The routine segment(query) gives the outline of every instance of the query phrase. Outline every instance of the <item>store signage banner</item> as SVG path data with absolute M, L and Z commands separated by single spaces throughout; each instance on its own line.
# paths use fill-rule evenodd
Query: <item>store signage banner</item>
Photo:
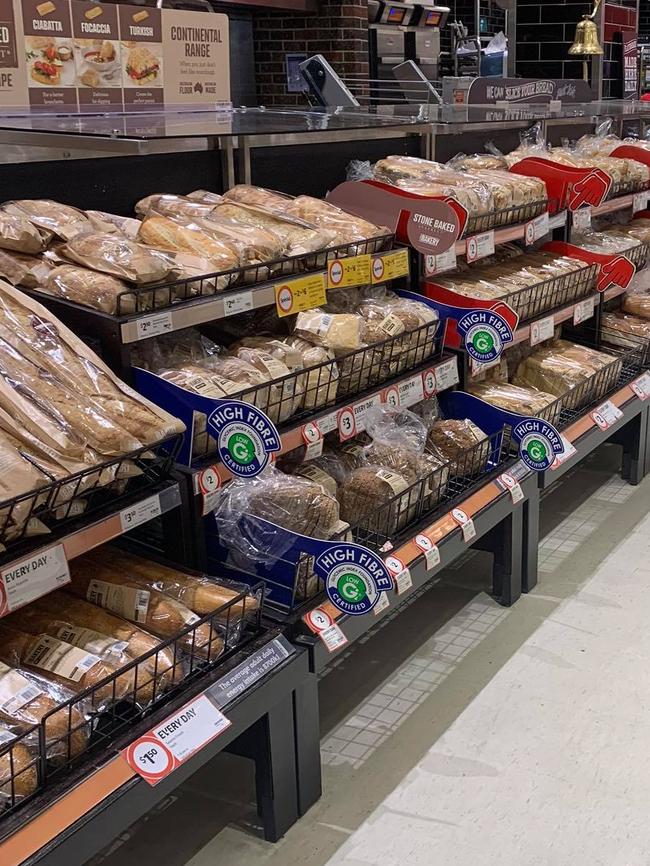
M 498 78 L 487 77 L 475 79 L 470 85 L 467 97 L 467 103 L 483 105 L 499 103 L 548 103 L 552 101 L 575 103 L 589 102 L 594 98 L 589 84 L 583 80 Z
M 230 101 L 228 18 L 223 14 L 97 3 L 87 0 L 0 0 L 0 114 L 18 115 L 31 112 L 58 113 L 176 110 L 228 106 Z
M 623 71 L 623 98 L 627 100 L 633 100 L 638 98 L 639 88 L 638 36 L 634 32 L 623 32 L 622 37 Z

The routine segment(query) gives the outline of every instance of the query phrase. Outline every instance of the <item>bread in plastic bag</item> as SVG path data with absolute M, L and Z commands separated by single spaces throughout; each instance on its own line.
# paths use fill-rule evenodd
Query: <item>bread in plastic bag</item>
M 240 264 L 239 256 L 234 246 L 204 232 L 197 224 L 187 221 L 174 220 L 164 216 L 150 215 L 145 218 L 141 225 L 137 241 L 157 249 L 184 252 L 201 256 L 210 262 L 210 272 L 224 272 L 238 268 Z M 228 282 L 218 284 L 218 288 L 226 287 Z
M 283 213 L 292 201 L 291 197 L 283 193 L 273 191 L 260 187 L 243 184 L 239 184 L 230 188 L 223 196 L 224 201 L 233 202 L 264 208 L 272 212 Z
M 316 226 L 337 232 L 333 242 L 336 246 L 349 244 L 354 241 L 365 241 L 375 239 L 391 233 L 387 228 L 378 226 L 357 216 L 350 214 L 326 201 L 308 196 L 302 195 L 290 201 L 284 209 L 284 213 L 298 217 Z M 377 252 L 381 245 L 378 241 L 373 244 L 365 244 L 362 249 L 366 253 Z M 356 246 L 350 253 L 354 255 L 357 251 Z
M 86 210 L 85 214 L 91 224 L 93 229 L 101 233 L 116 233 L 130 240 L 135 240 L 140 227 L 140 220 L 97 210 Z
M 602 330 L 601 334 L 602 338 L 608 345 L 619 346 L 624 348 L 641 349 L 645 352 L 650 345 L 650 321 L 628 313 L 624 311 L 603 312 L 601 324 Z
M 356 314 L 336 314 L 326 313 L 321 309 L 317 308 L 298 313 L 294 332 L 297 336 L 336 352 L 354 351 L 362 346 L 361 336 L 362 318 Z
M 25 217 L 0 211 L 0 248 L 7 250 L 29 254 L 34 254 L 42 252 L 46 245 L 45 240 L 37 228 Z
M 282 340 L 288 347 L 300 352 L 306 375 L 304 381 L 304 396 L 303 405 L 306 410 L 319 408 L 329 404 L 336 400 L 340 378 L 340 373 L 336 362 L 336 356 L 332 350 L 321 346 L 314 345 L 307 340 L 296 335 Z
M 561 404 L 557 400 L 556 395 L 541 391 L 535 387 L 525 386 L 508 383 L 494 383 L 471 383 L 467 389 L 469 393 L 483 400 L 507 411 L 529 416 L 541 415 L 550 421 L 559 413 Z M 551 405 L 558 403 L 553 407 L 552 418 L 547 411 Z
M 38 785 L 38 742 L 36 734 L 26 739 L 16 740 L 19 732 L 4 723 L 0 723 L 0 802 L 6 801 L 10 807 L 17 802 L 34 793 Z M 28 742 L 33 739 L 33 743 Z
M 67 241 L 81 232 L 88 231 L 91 227 L 91 223 L 82 211 L 70 206 L 46 199 L 25 200 L 6 201 L 1 208 L 5 212 L 27 218 L 34 226 L 59 237 Z
M 490 449 L 489 438 L 471 419 L 437 419 L 429 428 L 427 436 L 427 448 L 432 449 L 450 464 L 450 472 L 455 475 L 473 475 L 484 471 L 489 455 Z
M 69 260 L 87 267 L 139 285 L 161 282 L 167 278 L 172 269 L 170 260 L 154 250 L 149 249 L 141 244 L 112 234 L 106 234 L 89 232 L 76 235 L 61 248 L 62 255 Z
M 142 218 L 146 218 L 152 213 L 164 216 L 184 216 L 193 218 L 208 216 L 217 202 L 212 203 L 189 198 L 184 196 L 171 194 L 152 194 L 138 201 L 135 206 L 135 213 Z
M 22 253 L 0 249 L 0 278 L 5 278 L 11 285 L 32 289 L 38 288 L 46 279 L 52 268 L 51 264 L 44 258 Z
M 129 287 L 123 282 L 115 277 L 75 265 L 64 265 L 51 269 L 45 281 L 41 284 L 40 291 L 114 315 L 118 312 L 118 296 L 123 295 L 120 302 L 120 314 L 135 312 L 134 297 L 128 295 Z

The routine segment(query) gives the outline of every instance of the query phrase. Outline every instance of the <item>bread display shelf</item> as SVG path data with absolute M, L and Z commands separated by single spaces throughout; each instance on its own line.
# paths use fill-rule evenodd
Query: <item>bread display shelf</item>
M 84 755 L 67 779 L 37 794 L 13 813 L 3 816 L 0 844 L 0 862 L 5 866 L 54 866 L 63 862 L 79 863 L 94 855 L 218 754 L 233 747 L 233 743 L 257 723 L 265 724 L 270 707 L 278 708 L 272 725 L 268 722 L 268 737 L 255 737 L 254 756 L 258 763 L 258 802 L 266 840 L 276 841 L 319 794 L 317 739 L 312 757 L 312 730 L 302 730 L 298 739 L 293 728 L 309 724 L 312 707 L 305 698 L 311 682 L 305 652 L 290 645 L 277 629 L 259 629 L 254 622 L 244 643 L 210 669 L 199 671 L 181 692 L 168 694 L 163 704 L 140 721 L 136 719 L 114 737 L 104 753 Z M 187 760 L 153 786 L 135 772 L 121 753 L 142 736 L 176 716 L 187 703 L 204 697 L 224 713 L 231 725 L 216 738 L 208 741 Z M 257 671 L 251 684 L 234 695 L 229 681 L 239 682 L 241 667 L 252 663 Z M 297 700 L 304 717 L 298 718 L 291 708 Z M 272 656 L 266 671 L 260 663 Z M 300 797 L 295 789 L 302 783 Z
M 599 216 L 617 212 L 623 210 L 634 207 L 636 201 L 638 201 L 637 196 L 640 193 L 629 193 L 608 199 L 597 205 L 590 208 L 592 216 Z
M 622 253 L 610 254 L 604 254 L 592 252 L 577 245 L 560 241 L 552 241 L 544 245 L 543 250 L 577 258 L 588 264 L 596 264 L 598 270 L 596 278 L 596 288 L 600 293 L 613 284 L 627 287 L 631 281 L 637 269 L 644 266 L 650 249 L 650 245 L 646 243 L 639 243 Z
M 277 456 L 307 445 L 313 430 L 316 440 L 328 434 L 338 432 L 340 440 L 344 441 L 364 431 L 364 413 L 370 406 L 388 402 L 394 405 L 401 405 L 407 408 L 434 394 L 455 386 L 459 381 L 457 356 L 443 355 L 421 364 L 398 377 L 391 379 L 379 386 L 358 394 L 354 401 L 340 400 L 332 407 L 310 413 L 308 422 L 296 423 L 289 421 L 279 427 L 282 448 Z M 219 462 L 204 464 L 194 469 L 192 482 L 195 494 L 203 496 L 208 511 L 209 495 L 204 491 L 211 490 L 216 479 L 222 484 L 231 478 L 230 472 Z M 209 477 L 215 479 L 208 484 L 202 480 Z M 353 426 L 349 425 L 349 418 L 354 418 Z

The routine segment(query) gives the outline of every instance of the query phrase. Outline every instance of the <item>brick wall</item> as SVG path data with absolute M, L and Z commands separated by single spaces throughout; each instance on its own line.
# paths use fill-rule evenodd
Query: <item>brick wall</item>
M 621 58 L 620 33 L 624 32 L 633 33 L 637 31 L 636 4 L 635 0 L 607 0 L 604 9 L 604 22 L 601 40 L 605 54 L 603 60 L 603 98 L 622 98 L 622 80 L 623 74 Z
M 583 73 L 581 59 L 568 56 L 568 50 L 573 42 L 577 22 L 593 8 L 591 2 L 565 2 L 558 0 L 552 3 L 541 3 L 537 0 L 517 0 L 516 69 L 517 74 L 529 78 L 549 77 L 561 79 L 581 78 Z
M 305 97 L 301 94 L 289 94 L 286 87 L 285 54 L 292 53 L 322 54 L 342 77 L 357 75 L 368 78 L 368 28 L 366 0 L 321 0 L 318 13 L 260 12 L 254 16 L 254 40 L 256 75 L 259 103 L 263 105 L 282 105 L 305 104 Z

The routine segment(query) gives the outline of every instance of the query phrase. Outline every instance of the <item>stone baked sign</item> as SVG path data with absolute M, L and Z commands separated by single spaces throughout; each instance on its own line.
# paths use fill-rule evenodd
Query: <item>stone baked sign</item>
M 23 114 L 32 110 L 50 113 L 148 111 L 171 108 L 176 110 L 230 106 L 229 45 L 228 17 L 224 14 L 98 3 L 93 0 L 0 0 L 0 114 Z
M 483 105 L 499 103 L 547 103 L 557 101 L 574 103 L 591 102 L 593 95 L 588 82 L 577 79 L 562 80 L 554 79 L 485 78 L 476 78 L 470 85 L 467 96 L 467 103 Z

